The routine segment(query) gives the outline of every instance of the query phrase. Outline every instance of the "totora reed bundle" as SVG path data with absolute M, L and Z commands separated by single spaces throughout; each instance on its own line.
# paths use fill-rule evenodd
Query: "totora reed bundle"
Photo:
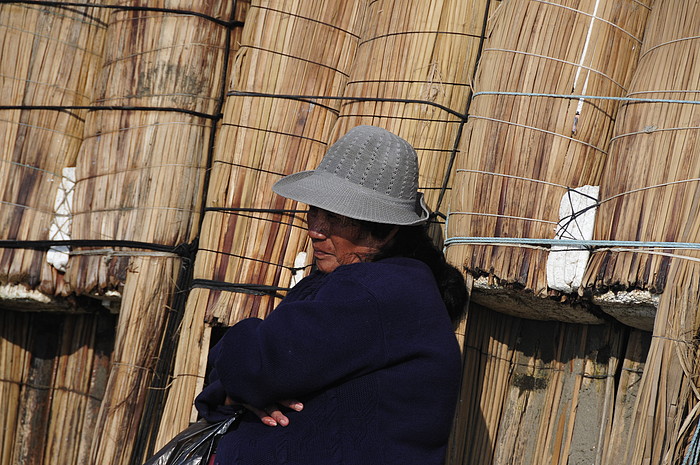
M 0 240 L 32 240 L 67 239 L 70 232 L 69 217 L 55 215 L 54 208 L 59 188 L 64 180 L 64 168 L 74 166 L 83 136 L 84 123 L 91 100 L 97 74 L 102 62 L 102 51 L 106 27 L 106 10 L 82 7 L 40 6 L 21 4 L 0 4 L 0 42 L 2 46 L 0 65 L 0 94 L 3 98 L 0 113 L 0 222 L 3 226 Z M 45 295 L 64 294 L 63 274 L 47 263 L 46 252 L 23 249 L 0 249 L 0 284 L 19 284 L 32 289 L 40 289 Z M 58 266 L 64 272 L 66 255 Z
M 551 239 L 555 237 L 582 239 L 592 234 L 591 227 L 578 221 L 580 213 L 595 201 L 619 102 L 614 98 L 624 96 L 636 64 L 644 26 L 650 7 L 635 1 L 566 1 L 510 0 L 502 3 L 490 19 L 489 31 L 475 81 L 474 96 L 459 149 L 446 236 L 448 258 L 453 262 L 463 264 L 470 274 L 488 279 L 488 284 L 524 289 L 536 296 L 547 297 L 552 287 L 566 294 L 579 289 L 587 255 L 568 257 L 565 252 L 549 252 L 546 248 L 500 245 L 499 238 Z M 519 304 L 521 316 L 591 323 L 600 321 L 579 308 L 542 311 L 541 303 L 535 303 L 531 312 Z M 550 277 L 547 261 L 560 258 L 564 272 L 556 267 Z M 573 211 L 560 218 L 560 203 Z M 579 271 L 573 276 L 562 276 L 572 266 Z M 613 100 L 583 98 L 587 95 L 609 97 Z M 476 237 L 483 240 L 478 243 L 468 242 Z M 551 279 L 563 282 L 555 286 Z
M 643 242 L 661 242 L 698 243 L 700 239 L 697 198 L 700 193 L 697 132 L 699 131 L 697 97 L 700 92 L 700 67 L 696 58 L 700 57 L 700 24 L 698 6 L 693 2 L 671 1 L 657 4 L 650 17 L 641 53 L 640 62 L 627 96 L 631 99 L 620 111 L 610 149 L 610 157 L 601 186 L 602 197 L 596 231 L 597 239 L 638 241 L 642 247 L 601 250 L 594 254 L 586 276 L 588 285 L 599 293 L 609 289 L 641 289 L 660 294 L 648 357 L 629 422 L 615 421 L 612 432 L 614 444 L 606 453 L 607 463 L 644 464 L 679 464 L 692 431 L 690 427 L 697 424 L 699 407 L 697 335 L 700 327 L 697 310 L 700 306 L 698 252 L 680 247 L 643 247 Z
M 221 106 L 231 31 L 232 3 L 225 1 L 192 2 L 172 1 L 148 2 L 136 0 L 121 4 L 133 8 L 110 10 L 103 67 L 98 79 L 98 87 L 85 123 L 85 138 L 76 161 L 76 179 L 72 234 L 75 239 L 115 241 L 101 248 L 83 248 L 72 251 L 65 278 L 74 293 L 109 297 L 115 292 L 122 295 L 113 362 L 92 445 L 90 462 L 95 463 L 126 464 L 140 451 L 134 447 L 142 426 L 141 419 L 153 373 L 157 365 L 166 326 L 172 315 L 170 308 L 182 262 L 180 256 L 167 251 L 122 247 L 132 241 L 175 248 L 191 243 L 198 232 L 199 218 L 212 135 Z
M 471 463 L 502 465 L 516 463 L 526 465 L 580 463 L 614 464 L 630 462 L 602 461 L 606 453 L 618 451 L 624 446 L 611 434 L 613 419 L 617 425 L 631 428 L 629 416 L 640 389 L 639 383 L 650 338 L 649 333 L 627 328 L 617 323 L 598 325 L 580 325 L 557 322 L 545 322 L 512 317 L 486 309 L 472 304 L 466 328 L 464 378 L 447 464 L 453 465 Z
M 339 120 L 334 132 L 336 138 L 359 124 L 369 124 L 383 127 L 408 140 L 417 150 L 420 166 L 419 187 L 425 194 L 428 207 L 437 211 L 449 181 L 449 171 L 463 123 L 471 90 L 471 83 L 482 38 L 486 15 L 490 2 L 483 0 L 448 0 L 399 2 L 394 0 L 380 0 L 369 4 L 357 54 L 343 100 Z

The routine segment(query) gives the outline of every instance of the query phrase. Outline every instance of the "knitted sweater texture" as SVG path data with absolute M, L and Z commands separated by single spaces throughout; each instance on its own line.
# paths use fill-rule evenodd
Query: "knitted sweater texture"
M 216 463 L 223 465 L 389 465 L 442 465 L 458 392 L 460 373 L 460 354 L 450 321 L 431 272 L 423 263 L 413 259 L 393 258 L 376 262 L 344 265 L 329 274 L 313 273 L 294 287 L 280 305 L 264 320 L 253 318 L 244 320 L 229 329 L 209 355 L 213 367 L 209 384 L 196 400 L 196 407 L 206 419 L 215 420 L 227 414 L 223 404 L 226 394 L 239 402 L 262 407 L 281 399 L 298 399 L 305 405 L 301 412 L 285 412 L 291 423 L 287 426 L 266 427 L 253 413 L 246 413 L 238 426 L 223 437 L 217 450 Z

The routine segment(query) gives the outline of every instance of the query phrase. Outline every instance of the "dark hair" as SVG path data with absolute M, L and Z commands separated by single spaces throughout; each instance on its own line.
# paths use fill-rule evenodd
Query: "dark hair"
M 432 271 L 452 322 L 457 323 L 464 314 L 468 296 L 464 277 L 459 270 L 447 262 L 441 250 L 437 248 L 428 233 L 427 227 L 423 225 L 416 226 L 400 226 L 393 239 L 377 254 L 372 257 L 372 261 L 399 256 L 417 259 L 425 263 Z M 364 222 L 365 226 L 375 238 L 386 238 L 396 226 L 392 225 Z

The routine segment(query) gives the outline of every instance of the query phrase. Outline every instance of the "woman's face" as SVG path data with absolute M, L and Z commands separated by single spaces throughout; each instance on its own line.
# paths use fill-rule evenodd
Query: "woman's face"
M 312 242 L 316 264 L 319 270 L 325 273 L 329 273 L 335 270 L 338 266 L 348 264 L 360 262 L 366 257 L 376 254 L 384 241 L 378 241 L 355 220 L 314 207 L 310 207 L 308 213 L 308 234 Z

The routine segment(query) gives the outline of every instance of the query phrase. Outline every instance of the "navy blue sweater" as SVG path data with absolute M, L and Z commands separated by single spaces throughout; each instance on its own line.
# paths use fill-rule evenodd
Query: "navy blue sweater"
M 458 392 L 460 376 L 460 354 L 452 326 L 431 272 L 423 263 L 413 259 L 393 258 L 375 262 L 340 266 L 330 274 L 313 273 L 294 287 L 283 301 L 265 320 L 254 318 L 244 320 L 229 329 L 209 355 L 214 366 L 209 384 L 196 400 L 196 406 L 204 417 L 213 421 L 227 412 L 222 405 L 227 394 L 237 401 L 260 407 L 281 399 L 299 399 L 305 406 L 301 412 L 285 412 L 291 421 L 288 426 L 266 427 L 251 413 L 247 413 L 236 429 L 223 437 L 217 452 L 217 463 L 224 465 L 373 465 L 442 465 Z

